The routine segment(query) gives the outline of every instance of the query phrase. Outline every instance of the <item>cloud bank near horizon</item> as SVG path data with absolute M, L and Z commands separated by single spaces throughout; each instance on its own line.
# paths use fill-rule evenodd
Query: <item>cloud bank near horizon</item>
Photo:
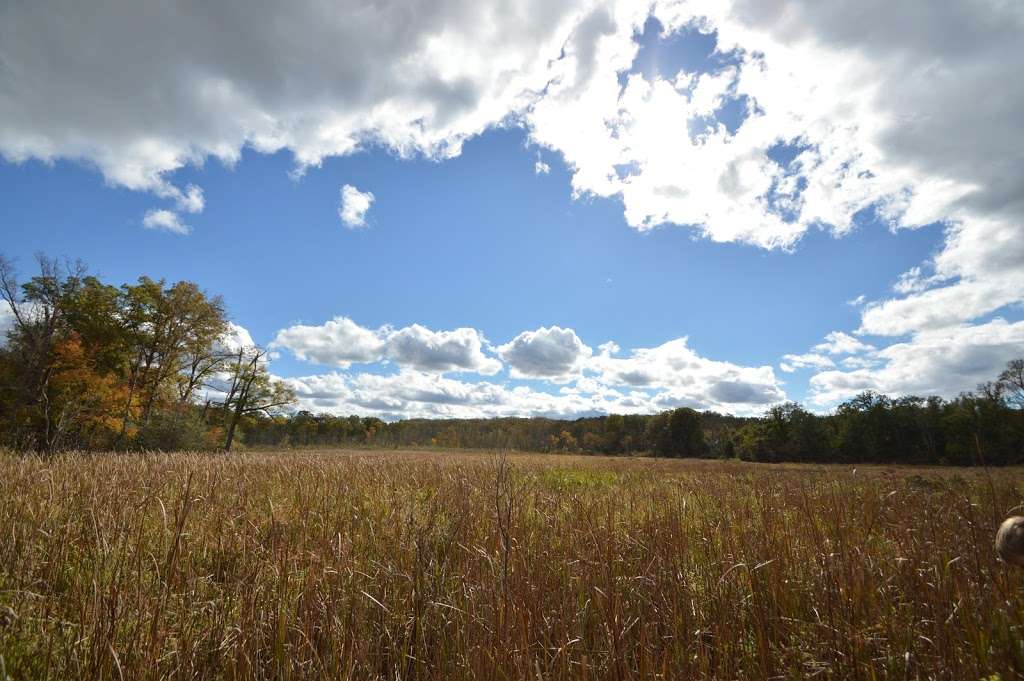
M 749 367 L 704 358 L 689 347 L 685 336 L 652 348 L 636 348 L 624 354 L 614 342 L 603 343 L 596 352 L 572 330 L 554 326 L 523 332 L 502 345 L 492 345 L 480 331 L 468 328 L 435 331 L 418 324 L 400 328 L 386 326 L 370 330 L 343 316 L 318 325 L 297 324 L 279 331 L 270 346 L 277 351 L 287 350 L 300 361 L 333 369 L 328 372 L 284 379 L 296 390 L 302 408 L 339 414 L 370 413 L 388 418 L 409 417 L 549 416 L 566 417 L 607 413 L 650 413 L 680 406 L 731 413 L 756 414 L 787 397 L 771 366 Z M 356 365 L 380 365 L 376 372 Z

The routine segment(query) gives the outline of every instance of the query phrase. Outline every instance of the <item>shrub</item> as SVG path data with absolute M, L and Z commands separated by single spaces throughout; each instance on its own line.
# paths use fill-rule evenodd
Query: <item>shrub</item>
M 212 449 L 206 437 L 207 431 L 205 424 L 196 415 L 189 413 L 167 412 L 154 415 L 140 427 L 135 440 L 136 449 L 151 451 L 198 451 Z

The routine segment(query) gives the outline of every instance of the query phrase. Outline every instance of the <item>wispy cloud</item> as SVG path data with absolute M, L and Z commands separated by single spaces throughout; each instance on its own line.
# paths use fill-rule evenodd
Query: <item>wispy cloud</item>
M 172 211 L 164 209 L 154 209 L 148 211 L 143 218 L 143 225 L 146 229 L 166 231 L 181 235 L 188 235 L 191 231 L 191 227 L 182 222 L 178 214 Z

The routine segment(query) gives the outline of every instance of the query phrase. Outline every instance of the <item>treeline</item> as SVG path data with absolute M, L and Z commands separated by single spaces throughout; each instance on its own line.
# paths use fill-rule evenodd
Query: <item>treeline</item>
M 194 449 L 231 448 L 240 422 L 258 413 L 270 414 L 294 401 L 291 391 L 269 377 L 264 350 L 230 342 L 230 327 L 221 298 L 207 295 L 191 282 L 168 283 L 141 277 L 136 284 L 110 285 L 89 274 L 83 264 L 38 257 L 38 274 L 20 283 L 11 262 L 0 256 L 0 296 L 9 313 L 9 327 L 0 349 L 0 445 L 20 450 L 50 453 L 61 450 Z
M 743 418 L 683 408 L 654 415 L 612 415 L 567 421 L 543 418 L 506 418 L 451 420 L 414 419 L 387 423 L 375 418 L 343 417 L 301 411 L 291 416 L 254 417 L 244 422 L 245 440 L 248 445 L 274 447 L 331 447 L 361 445 L 396 448 L 417 447 L 494 449 L 612 455 L 650 454 L 656 456 L 726 458 L 768 462 L 857 462 L 971 465 L 980 464 L 1003 465 L 1024 463 L 1024 360 L 1013 360 L 997 379 L 955 399 L 908 397 L 893 399 L 870 391 L 841 404 L 831 415 L 815 415 L 793 402 L 773 407 L 761 418 Z
M 793 403 L 772 407 L 765 416 L 745 425 L 733 433 L 726 452 L 745 460 L 774 462 L 787 461 L 809 461 L 973 465 L 1007 465 L 1024 463 L 1024 373 L 1024 361 L 1013 360 L 999 381 L 986 384 L 976 393 L 965 393 L 952 400 L 909 396 L 895 399 L 868 391 L 842 404 L 831 415 L 821 416 L 810 413 Z
M 572 421 L 544 418 L 434 419 L 411 419 L 387 423 L 374 417 L 338 416 L 301 411 L 293 415 L 250 419 L 244 425 L 244 440 L 248 445 L 268 447 L 329 447 L 366 445 L 390 448 L 423 447 L 485 449 L 511 449 L 523 451 L 625 455 L 648 453 L 661 456 L 705 456 L 718 449 L 720 443 L 738 428 L 751 420 L 709 412 L 700 414 L 687 408 L 655 415 L 614 415 L 577 419 Z

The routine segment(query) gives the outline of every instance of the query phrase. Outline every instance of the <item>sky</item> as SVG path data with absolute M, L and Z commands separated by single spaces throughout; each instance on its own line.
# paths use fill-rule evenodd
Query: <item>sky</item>
M 150 277 L 193 281 L 225 300 L 237 338 L 272 350 L 270 372 L 295 388 L 301 409 L 387 418 L 539 415 L 566 418 L 606 413 L 650 413 L 680 406 L 751 416 L 789 399 L 822 413 L 864 390 L 952 397 L 996 376 L 1009 359 L 1024 356 L 1024 96 L 1024 5 L 1007 2 L 754 2 L 541 0 L 275 4 L 167 2 L 16 0 L 0 5 L 0 251 L 30 274 L 35 253 L 78 258 L 114 284 Z

